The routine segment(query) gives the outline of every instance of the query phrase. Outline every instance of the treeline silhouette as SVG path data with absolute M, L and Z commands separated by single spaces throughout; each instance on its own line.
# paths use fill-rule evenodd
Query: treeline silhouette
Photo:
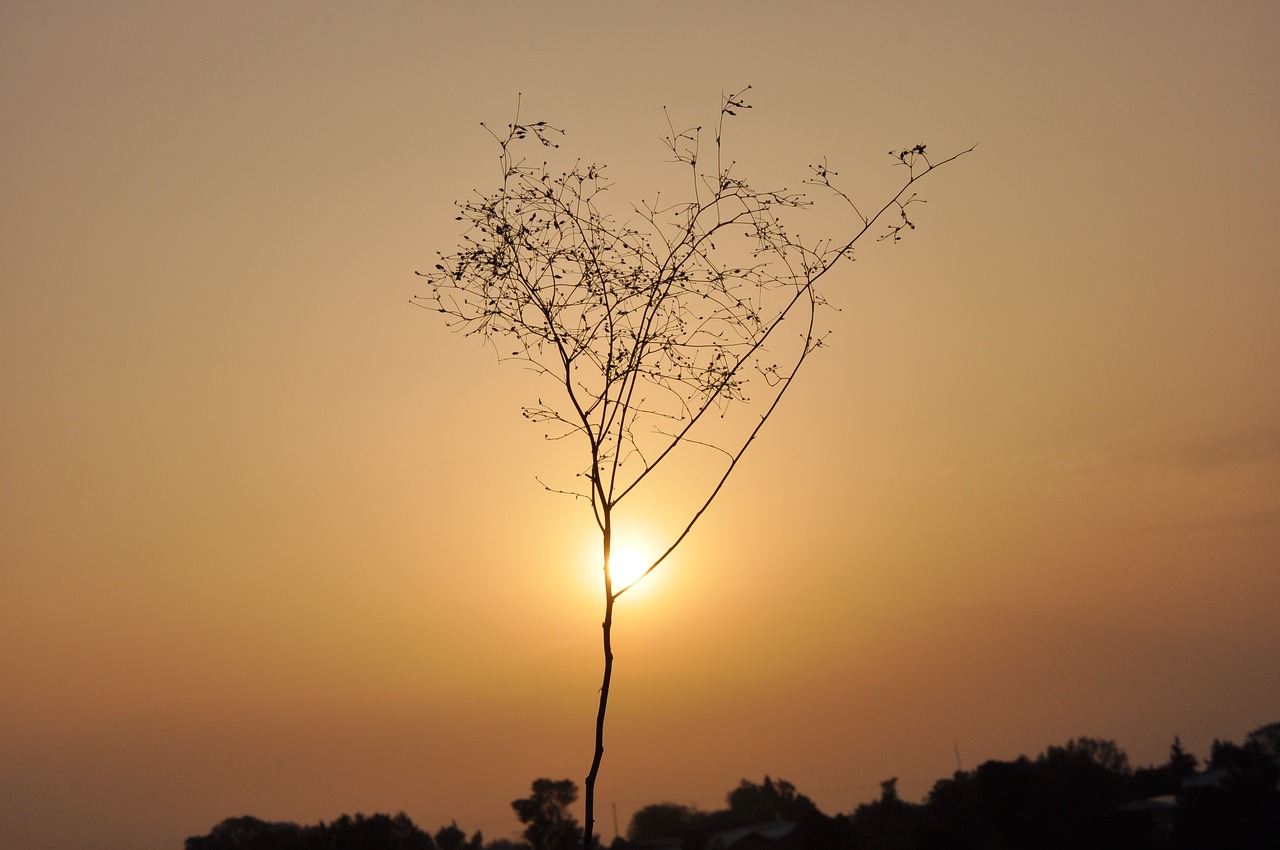
M 726 795 L 726 807 L 712 812 L 673 803 L 651 804 L 635 812 L 625 838 L 614 839 L 612 850 L 1015 850 L 1165 850 L 1215 848 L 1280 849 L 1280 722 L 1251 731 L 1242 744 L 1216 740 L 1203 764 L 1174 738 L 1166 763 L 1134 769 L 1114 741 L 1082 737 L 1012 761 L 990 761 L 937 782 L 919 804 L 900 799 L 894 777 L 881 782 L 881 797 L 846 814 L 826 815 L 791 783 L 766 776 L 761 784 L 745 780 Z M 486 842 L 478 830 L 469 836 L 453 822 L 430 835 L 403 814 L 344 815 L 331 823 L 311 826 L 266 822 L 248 816 L 225 819 L 207 835 L 187 838 L 185 850 L 575 850 L 582 845 L 582 828 L 568 812 L 578 793 L 572 780 L 537 779 L 529 796 L 511 803 L 524 827 L 524 841 L 503 839 Z
M 250 816 L 229 818 L 216 825 L 208 835 L 186 838 L 185 850 L 337 850 L 482 850 L 487 846 L 500 850 L 496 845 L 486 845 L 479 831 L 469 838 L 455 823 L 436 831 L 434 836 L 423 831 L 402 812 L 393 817 L 385 814 L 342 816 L 330 823 L 304 826 L 289 822 L 266 822 Z

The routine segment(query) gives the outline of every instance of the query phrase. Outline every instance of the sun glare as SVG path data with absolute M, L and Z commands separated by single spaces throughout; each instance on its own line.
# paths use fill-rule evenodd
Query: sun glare
M 629 587 L 640 578 L 653 563 L 655 545 L 646 528 L 629 528 L 624 531 L 615 529 L 612 538 L 610 565 L 612 588 L 615 593 Z M 586 580 L 586 586 L 593 596 L 601 590 L 601 570 L 599 538 L 588 535 L 581 538 L 580 561 L 583 576 Z M 664 570 L 660 567 L 637 584 L 627 593 L 628 597 L 635 595 L 646 595 L 662 583 L 660 575 Z
M 612 576 L 614 589 L 618 590 L 630 584 L 638 579 L 649 565 L 648 561 L 635 549 L 620 546 L 612 551 L 610 568 Z

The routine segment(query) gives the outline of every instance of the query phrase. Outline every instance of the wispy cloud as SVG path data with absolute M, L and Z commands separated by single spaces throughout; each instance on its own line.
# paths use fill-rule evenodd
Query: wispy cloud
M 1195 474 L 1207 474 L 1222 471 L 1238 471 L 1248 468 L 1280 465 L 1280 423 L 1270 423 L 1264 426 L 1250 429 L 1227 431 L 1163 440 L 1155 439 L 1139 442 L 1130 442 L 1104 449 L 1084 465 L 1093 471 L 1119 472 L 1131 474 L 1147 472 L 1181 472 Z

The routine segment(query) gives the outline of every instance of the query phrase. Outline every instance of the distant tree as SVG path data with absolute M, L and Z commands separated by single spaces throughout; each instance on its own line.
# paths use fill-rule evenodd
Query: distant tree
M 467 843 L 466 833 L 456 825 L 456 820 L 448 826 L 443 826 L 434 834 L 434 842 L 437 850 L 465 850 Z
M 184 843 L 185 850 L 303 850 L 308 847 L 306 830 L 295 823 L 266 822 L 251 816 L 226 818 L 214 827 L 207 836 L 196 836 L 187 838 Z
M 231 818 L 220 823 L 206 836 L 188 838 L 185 843 L 186 850 L 435 850 L 431 836 L 421 830 L 402 812 L 393 817 L 385 814 L 349 816 L 344 814 L 328 825 L 300 826 L 294 823 L 265 822 L 252 817 Z
M 1055 843 L 1049 846 L 1103 848 L 1113 846 L 1118 842 L 1118 807 L 1123 801 L 1123 791 L 1132 774 L 1127 754 L 1112 740 L 1081 737 L 1070 741 L 1063 747 L 1050 747 L 1035 764 L 1036 798 L 1044 837 Z
M 1212 743 L 1210 757 L 1207 764 L 1207 768 L 1212 771 L 1248 771 L 1259 756 L 1263 754 L 1261 747 L 1256 743 L 1247 743 L 1243 746 L 1227 740 L 1220 740 L 1215 738 Z
M 434 843 L 430 835 L 418 828 L 403 812 L 393 817 L 381 813 L 368 816 L 358 813 L 353 817 L 345 815 L 321 829 L 325 837 L 325 847 L 331 850 L 434 850 Z
M 1106 772 L 1118 775 L 1130 773 L 1128 756 L 1114 741 L 1084 737 L 1071 740 L 1064 747 L 1049 747 L 1041 757 L 1042 761 L 1068 760 L 1092 764 Z
M 1123 784 L 1128 777 L 1127 757 L 1113 743 L 1091 739 L 1077 739 L 1065 746 L 1051 747 L 1034 762 L 1024 756 L 1012 762 L 987 761 L 971 773 L 957 772 L 952 779 L 940 781 L 933 788 L 919 817 L 907 821 L 920 835 L 919 847 L 960 849 L 969 848 L 1088 848 L 1095 850 L 1128 847 L 1117 814 Z
M 499 148 L 501 188 L 459 204 L 459 219 L 469 228 L 460 247 L 424 274 L 430 289 L 415 302 L 443 315 L 449 327 L 492 343 L 502 359 L 514 360 L 548 381 L 551 392 L 523 409 L 525 417 L 546 427 L 548 439 L 574 438 L 582 452 L 574 483 L 543 486 L 589 503 L 600 537 L 603 590 L 603 672 L 595 724 L 595 747 L 585 783 L 585 845 L 593 840 L 595 787 L 604 750 L 604 727 L 613 669 L 612 630 L 615 603 L 638 579 L 615 585 L 611 559 L 622 504 L 690 449 L 709 450 L 720 465 L 695 492 L 688 514 L 678 520 L 643 575 L 651 573 L 676 550 L 711 505 L 810 355 L 824 343 L 818 316 L 828 304 L 816 287 L 873 229 L 884 228 L 880 238 L 896 242 L 912 229 L 917 181 L 969 151 L 932 160 L 923 143 L 889 153 L 904 175 L 897 191 L 865 214 L 840 187 L 826 162 L 813 166 L 806 184 L 852 213 L 848 227 L 836 237 L 804 242 L 784 225 L 783 218 L 813 204 L 795 190 L 759 190 L 738 175 L 722 147 L 727 119 L 750 107 L 743 91 L 724 97 L 709 149 L 704 149 L 702 127 L 670 132 L 664 141 L 673 162 L 685 172 L 689 196 L 678 202 L 656 195 L 615 217 L 603 206 L 609 184 L 602 166 L 576 160 L 559 170 L 522 152 L 524 143 L 555 149 L 561 131 L 545 122 L 515 121 L 492 135 Z M 729 409 L 742 410 L 753 396 L 760 408 L 736 420 L 723 418 Z
M 1171 746 L 1169 760 L 1166 766 L 1167 772 L 1181 781 L 1195 774 L 1198 768 L 1198 759 L 1183 748 L 1179 737 L 1176 735 Z
M 1260 751 L 1273 757 L 1280 758 L 1280 721 L 1262 726 L 1249 733 L 1246 737 L 1246 746 L 1252 745 L 1257 747 Z
M 463 830 L 458 827 L 455 820 L 448 826 L 443 826 L 434 834 L 434 843 L 437 850 L 483 850 L 485 843 L 482 834 L 478 829 L 469 839 Z
M 974 772 L 956 771 L 951 778 L 937 781 L 926 798 L 923 831 L 920 846 L 932 850 L 966 850 L 980 846 L 978 838 L 982 832 L 982 811 L 980 793 Z
M 574 850 L 582 842 L 582 831 L 577 822 L 569 813 L 568 808 L 577 798 L 577 786 L 569 779 L 555 781 L 541 777 L 532 783 L 532 792 L 529 797 L 513 801 L 512 806 L 521 822 L 525 825 L 524 836 L 534 850 Z
M 858 806 L 852 816 L 851 835 L 854 847 L 864 850 L 905 850 L 919 846 L 924 822 L 924 807 L 907 803 L 900 799 L 897 789 L 897 776 L 880 782 L 881 794 L 879 801 Z
M 998 846 L 1019 847 L 1037 847 L 1038 834 L 1042 829 L 1042 803 L 1035 780 L 1035 768 L 1032 762 L 1024 756 L 1012 762 L 991 760 L 980 765 L 974 773 L 977 786 L 978 821 L 982 837 Z
M 627 838 L 633 841 L 666 838 L 684 838 L 698 813 L 693 807 L 668 802 L 648 805 L 634 812 L 627 831 Z
M 816 805 L 805 795 L 798 793 L 794 785 L 786 780 L 773 781 L 767 774 L 762 783 L 757 784 L 744 779 L 727 797 L 729 809 L 738 825 L 747 825 L 778 819 L 798 822 L 805 817 L 818 811 Z
M 1184 780 L 1196 774 L 1199 763 L 1196 757 L 1184 749 L 1179 738 L 1175 736 L 1171 745 L 1169 759 L 1165 764 L 1134 770 L 1130 778 L 1124 784 L 1123 795 L 1126 801 L 1134 801 L 1158 796 L 1175 795 L 1181 791 Z
M 1179 796 L 1173 846 L 1180 848 L 1227 847 L 1245 850 L 1272 850 L 1280 845 L 1280 761 L 1270 752 L 1264 735 L 1248 737 L 1244 745 L 1214 740 L 1209 767 L 1219 777 L 1208 777 L 1208 781 L 1187 785 Z

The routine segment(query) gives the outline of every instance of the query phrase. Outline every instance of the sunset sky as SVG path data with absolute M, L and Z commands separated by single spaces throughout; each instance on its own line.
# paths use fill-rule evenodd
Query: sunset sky
M 753 109 L 732 124 L 731 155 L 757 184 L 797 186 L 824 155 L 857 201 L 879 201 L 898 176 L 886 151 L 923 142 L 939 153 L 979 148 L 927 181 L 915 231 L 901 245 L 870 244 L 826 282 L 833 334 L 699 529 L 673 559 L 618 606 L 615 680 L 597 816 L 606 843 L 640 805 L 667 800 L 716 809 L 741 778 L 786 777 L 828 813 L 848 812 L 894 775 L 903 798 L 919 801 L 939 777 L 1083 736 L 1113 738 L 1138 766 L 1165 760 L 1174 735 L 1198 756 L 1280 716 L 1280 6 L 1259 2 L 464 2 L 0 2 L 0 846 L 33 850 L 172 850 L 230 815 L 310 823 L 353 812 L 404 811 L 429 831 L 451 822 L 494 839 L 519 833 L 510 805 L 537 777 L 585 778 L 599 677 L 599 601 L 588 510 L 535 481 L 572 472 L 580 457 L 520 418 L 539 386 L 409 301 L 436 255 L 459 244 L 453 201 L 497 186 L 496 150 L 478 123 L 542 118 L 565 128 L 564 153 L 609 165 L 618 204 L 642 200 L 666 171 L 664 105 L 678 125 L 710 123 L 723 93 L 751 85 Z M 847 219 L 820 211 L 795 221 L 801 234 L 839 234 Z M 628 519 L 642 544 L 668 517 L 658 510 Z

